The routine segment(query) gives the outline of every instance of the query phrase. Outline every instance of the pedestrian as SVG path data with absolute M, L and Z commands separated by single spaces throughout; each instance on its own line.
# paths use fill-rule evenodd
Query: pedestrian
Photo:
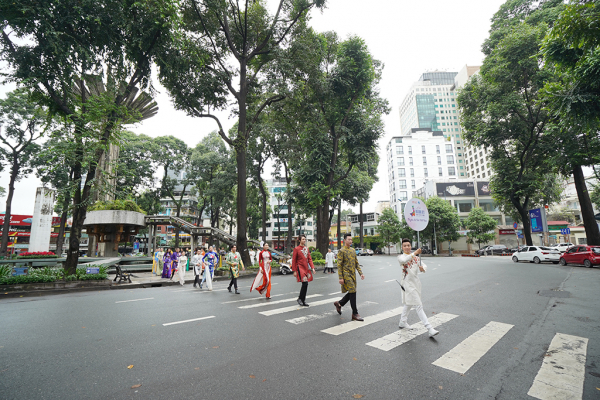
M 233 284 L 235 290 L 235 294 L 241 294 L 238 290 L 237 281 L 238 276 L 239 278 L 239 267 L 241 266 L 242 270 L 245 270 L 241 257 L 240 253 L 235 250 L 237 250 L 236 245 L 231 245 L 231 251 L 227 254 L 226 259 L 226 264 L 229 266 L 231 279 L 230 283 L 228 287 L 229 293 Z
M 182 286 L 185 284 L 185 274 L 188 263 L 188 258 L 185 251 L 182 251 L 179 256 L 178 259 L 178 273 L 179 281 Z
M 219 267 L 223 267 L 223 263 L 227 261 L 225 261 L 226 259 L 227 253 L 225 249 L 226 248 L 221 247 L 219 253 L 220 258 L 219 261 Z
M 161 277 L 162 278 L 170 278 L 171 276 L 172 271 L 171 267 L 172 259 L 172 249 L 169 248 L 165 253 L 163 257 L 163 271 Z
M 255 253 L 256 255 L 254 248 L 251 248 L 249 251 L 249 255 L 252 266 L 255 262 Z
M 411 253 L 411 241 L 408 239 L 402 239 L 402 254 L 398 255 L 398 260 L 402 268 L 402 276 L 401 281 L 402 295 L 404 306 L 399 323 L 399 329 L 411 328 L 407 320 L 409 311 L 414 307 L 420 320 L 428 331 L 430 338 L 440 333 L 431 326 L 423 309 L 421 298 L 421 283 L 418 274 L 426 272 L 426 265 L 419 261 L 418 257 L 421 253 L 421 248 L 417 249 L 415 252 Z
M 324 269 L 324 273 L 328 272 L 333 273 L 334 271 L 334 262 L 335 256 L 330 247 L 327 254 L 326 255 L 326 265 Z
M 193 287 L 196 288 L 196 285 L 201 286 L 201 282 L 200 281 L 202 273 L 202 258 L 200 250 L 197 250 L 195 255 L 192 257 L 191 261 L 191 265 L 192 265 L 195 277 L 194 283 Z
M 308 287 L 308 283 L 312 281 L 315 270 L 313 262 L 309 251 L 306 245 L 306 236 L 302 234 L 299 236 L 300 244 L 293 250 L 292 261 L 292 266 L 291 266 L 293 273 L 297 280 L 297 282 L 301 282 L 301 289 L 297 301 L 299 305 L 307 307 L 309 306 L 305 301 Z
M 203 256 L 204 269 L 205 271 L 200 285 L 200 289 L 202 289 L 202 283 L 207 282 L 208 291 L 212 291 L 212 283 L 214 275 L 214 270 L 218 264 L 219 258 L 218 254 L 213 251 L 213 247 L 209 246 L 208 252 Z
M 358 263 L 356 253 L 353 248 L 350 247 L 352 243 L 352 237 L 350 233 L 346 233 L 344 236 L 344 247 L 338 252 L 338 270 L 339 282 L 342 286 L 342 293 L 346 293 L 340 301 L 333 302 L 338 314 L 342 315 L 342 308 L 349 300 L 352 308 L 352 320 L 359 321 L 365 321 L 358 313 L 356 297 L 357 286 L 356 277 L 356 272 L 357 270 L 362 280 L 365 278 Z
M 158 276 L 158 275 L 162 273 L 163 265 L 163 261 L 164 253 L 162 248 L 158 248 L 158 250 L 154 253 L 153 268 L 153 274 Z
M 175 274 L 178 270 L 179 266 L 178 262 L 179 258 L 179 248 L 176 248 L 174 252 L 172 253 L 171 258 L 171 268 L 172 274 L 171 272 L 170 280 L 172 280 Z
M 259 266 L 259 270 L 250 288 L 250 292 L 255 288 L 261 295 L 266 292 L 266 299 L 270 299 L 271 285 L 271 267 L 272 257 L 269 251 L 269 247 L 268 243 L 264 243 L 262 251 L 258 253 Z

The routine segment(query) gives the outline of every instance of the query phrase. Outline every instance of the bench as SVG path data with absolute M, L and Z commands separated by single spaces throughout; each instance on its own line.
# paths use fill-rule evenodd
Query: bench
M 116 274 L 114 279 L 113 282 L 115 282 L 118 277 L 119 281 L 116 283 L 121 283 L 122 280 L 129 281 L 127 282 L 132 283 L 130 278 L 131 274 L 126 271 L 123 271 L 122 267 L 117 265 L 116 268 Z

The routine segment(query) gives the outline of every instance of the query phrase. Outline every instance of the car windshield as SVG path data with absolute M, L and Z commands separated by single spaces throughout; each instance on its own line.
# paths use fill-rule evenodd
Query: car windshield
M 593 247 L 591 248 L 594 253 L 600 254 L 600 247 Z
M 540 247 L 541 250 L 550 251 L 550 250 L 554 250 L 554 249 L 546 247 Z

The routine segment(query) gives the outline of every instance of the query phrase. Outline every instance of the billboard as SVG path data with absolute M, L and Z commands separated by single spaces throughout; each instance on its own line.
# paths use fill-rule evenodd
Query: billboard
M 32 221 L 33 217 L 32 215 L 22 215 L 12 214 L 10 218 L 10 226 L 31 226 Z M 52 225 L 60 225 L 60 217 L 52 217 Z M 5 214 L 0 214 L 0 224 L 4 223 Z
M 545 218 L 545 210 L 542 208 L 537 208 L 528 211 L 529 216 L 531 224 L 531 233 L 539 233 L 544 232 Z
M 477 188 L 478 196 L 491 196 L 491 192 L 489 186 L 489 182 L 477 182 Z
M 437 196 L 442 198 L 446 197 L 461 196 L 469 196 L 474 197 L 475 195 L 474 182 L 452 182 L 450 183 L 436 183 L 436 188 Z

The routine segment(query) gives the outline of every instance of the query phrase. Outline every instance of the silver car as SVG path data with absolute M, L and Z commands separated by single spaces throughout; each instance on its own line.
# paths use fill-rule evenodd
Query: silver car
M 513 254 L 512 258 L 513 262 L 525 261 L 532 262 L 538 264 L 542 262 L 551 262 L 555 264 L 558 264 L 561 255 L 560 251 L 552 248 L 541 246 L 524 246 L 518 251 Z

